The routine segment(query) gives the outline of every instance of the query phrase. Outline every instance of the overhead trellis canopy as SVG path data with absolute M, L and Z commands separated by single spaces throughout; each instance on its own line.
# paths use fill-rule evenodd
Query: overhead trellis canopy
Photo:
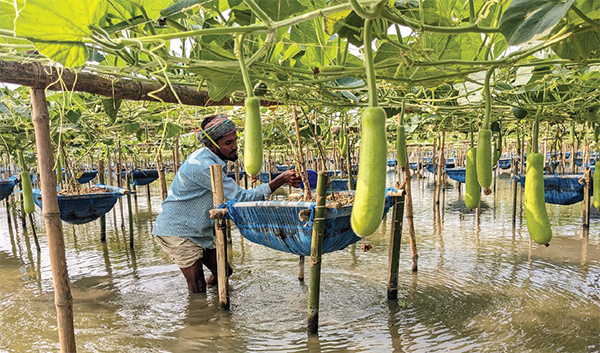
M 495 66 L 491 93 L 496 115 L 514 120 L 510 109 L 517 106 L 533 110 L 538 105 L 545 105 L 545 121 L 597 121 L 600 104 L 600 2 L 592 0 L 454 0 L 349 1 L 303 0 L 162 0 L 152 1 L 102 0 L 49 2 L 42 0 L 0 1 L 0 68 L 4 67 L 0 81 L 28 85 L 41 84 L 25 74 L 25 66 L 37 63 L 44 66 L 40 72 L 52 78 L 43 80 L 46 86 L 115 96 L 114 89 L 93 90 L 94 83 L 62 85 L 61 68 L 66 68 L 64 77 L 72 81 L 92 76 L 121 85 L 146 85 L 147 91 L 134 93 L 139 99 L 202 105 L 241 105 L 245 95 L 241 71 L 234 50 L 234 35 L 243 35 L 242 53 L 257 95 L 263 100 L 263 105 L 290 104 L 347 108 L 366 106 L 367 98 L 361 40 L 364 18 L 374 17 L 374 60 L 380 106 L 397 110 L 405 99 L 409 111 L 472 119 L 483 109 L 481 94 L 485 72 Z M 6 70 L 11 65 L 19 65 L 24 70 L 19 78 L 15 70 Z M 366 5 L 372 5 L 373 14 L 364 9 Z M 442 119 L 441 126 L 455 124 Z

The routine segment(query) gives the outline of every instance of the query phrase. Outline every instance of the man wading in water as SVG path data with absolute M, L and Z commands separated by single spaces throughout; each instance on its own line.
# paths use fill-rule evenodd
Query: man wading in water
M 274 191 L 286 183 L 297 188 L 301 179 L 294 170 L 286 171 L 267 184 L 263 184 L 253 189 L 246 190 L 238 186 L 234 180 L 226 175 L 227 161 L 234 161 L 238 159 L 237 150 L 237 136 L 234 122 L 223 115 L 212 115 L 205 118 L 197 135 L 200 142 L 204 143 L 206 147 L 194 151 L 180 167 L 168 191 L 168 195 L 162 204 L 162 211 L 156 219 L 152 233 L 162 248 L 180 268 L 185 277 L 190 291 L 196 293 L 206 291 L 206 285 L 217 285 L 217 270 L 214 227 L 213 222 L 209 217 L 209 211 L 213 206 L 210 170 L 211 165 L 219 164 L 223 165 L 223 183 L 224 195 L 227 200 L 236 200 L 240 202 L 264 200 Z M 203 265 L 213 274 L 205 280 L 204 276 Z M 232 269 L 228 264 L 229 274 Z

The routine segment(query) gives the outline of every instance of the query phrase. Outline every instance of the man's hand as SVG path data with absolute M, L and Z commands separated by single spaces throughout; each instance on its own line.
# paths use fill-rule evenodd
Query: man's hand
M 294 170 L 287 170 L 271 181 L 268 185 L 271 187 L 271 191 L 274 191 L 281 186 L 286 183 L 294 187 L 298 187 L 301 180 L 300 176 L 298 172 Z

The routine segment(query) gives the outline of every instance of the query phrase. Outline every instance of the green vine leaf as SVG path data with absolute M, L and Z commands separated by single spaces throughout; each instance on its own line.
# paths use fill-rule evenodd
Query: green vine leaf
M 15 35 L 31 40 L 39 52 L 66 67 L 78 67 L 84 65 L 88 57 L 88 52 L 83 40 L 91 36 L 90 25 L 98 25 L 106 12 L 106 2 L 101 0 L 80 1 L 74 0 L 67 0 L 58 2 L 41 0 L 28 0 L 18 15 L 15 21 Z
M 517 45 L 539 39 L 547 35 L 558 23 L 564 16 L 575 0 L 568 0 L 564 2 L 555 0 L 513 0 L 503 14 L 499 26 L 500 31 L 506 38 L 509 45 Z

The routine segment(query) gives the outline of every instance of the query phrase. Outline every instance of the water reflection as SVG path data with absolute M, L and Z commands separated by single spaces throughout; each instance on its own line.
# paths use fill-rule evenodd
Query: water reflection
M 246 352 L 251 351 L 316 352 L 363 351 L 400 352 L 460 351 L 489 351 L 501 346 L 503 351 L 534 352 L 591 352 L 600 350 L 600 241 L 597 229 L 600 216 L 594 209 L 591 215 L 591 230 L 580 227 L 580 206 L 548 206 L 555 237 L 548 248 L 531 243 L 524 224 L 522 205 L 518 203 L 517 221 L 513 223 L 512 186 L 507 179 L 498 176 L 495 195 L 483 196 L 480 210 L 470 211 L 464 207 L 464 190 L 447 187 L 438 206 L 433 206 L 433 178 L 413 178 L 416 238 L 419 250 L 419 273 L 412 273 L 408 235 L 403 237 L 400 257 L 399 300 L 386 300 L 386 287 L 391 217 L 366 242 L 374 246 L 368 253 L 356 249 L 359 243 L 323 256 L 319 334 L 308 336 L 305 331 L 308 290 L 305 283 L 298 282 L 298 256 L 274 251 L 240 238 L 234 228 L 228 254 L 235 269 L 230 281 L 232 310 L 227 312 L 218 309 L 217 288 L 211 288 L 204 294 L 189 294 L 179 270 L 164 254 L 150 235 L 152 221 L 160 209 L 159 185 L 152 186 L 152 197 L 140 197 L 135 206 L 134 248 L 130 250 L 126 216 L 117 205 L 107 217 L 107 242 L 99 242 L 97 223 L 64 228 L 66 253 L 73 292 L 78 349 L 83 352 L 125 351 L 144 352 Z M 30 231 L 21 230 L 13 213 L 9 223 L 6 212 L 0 212 L 0 350 L 36 352 L 58 351 L 51 273 L 42 214 L 37 211 L 35 216 L 42 252 L 35 251 Z M 396 173 L 390 173 L 387 185 L 394 185 Z M 522 201 L 522 190 L 516 192 Z

